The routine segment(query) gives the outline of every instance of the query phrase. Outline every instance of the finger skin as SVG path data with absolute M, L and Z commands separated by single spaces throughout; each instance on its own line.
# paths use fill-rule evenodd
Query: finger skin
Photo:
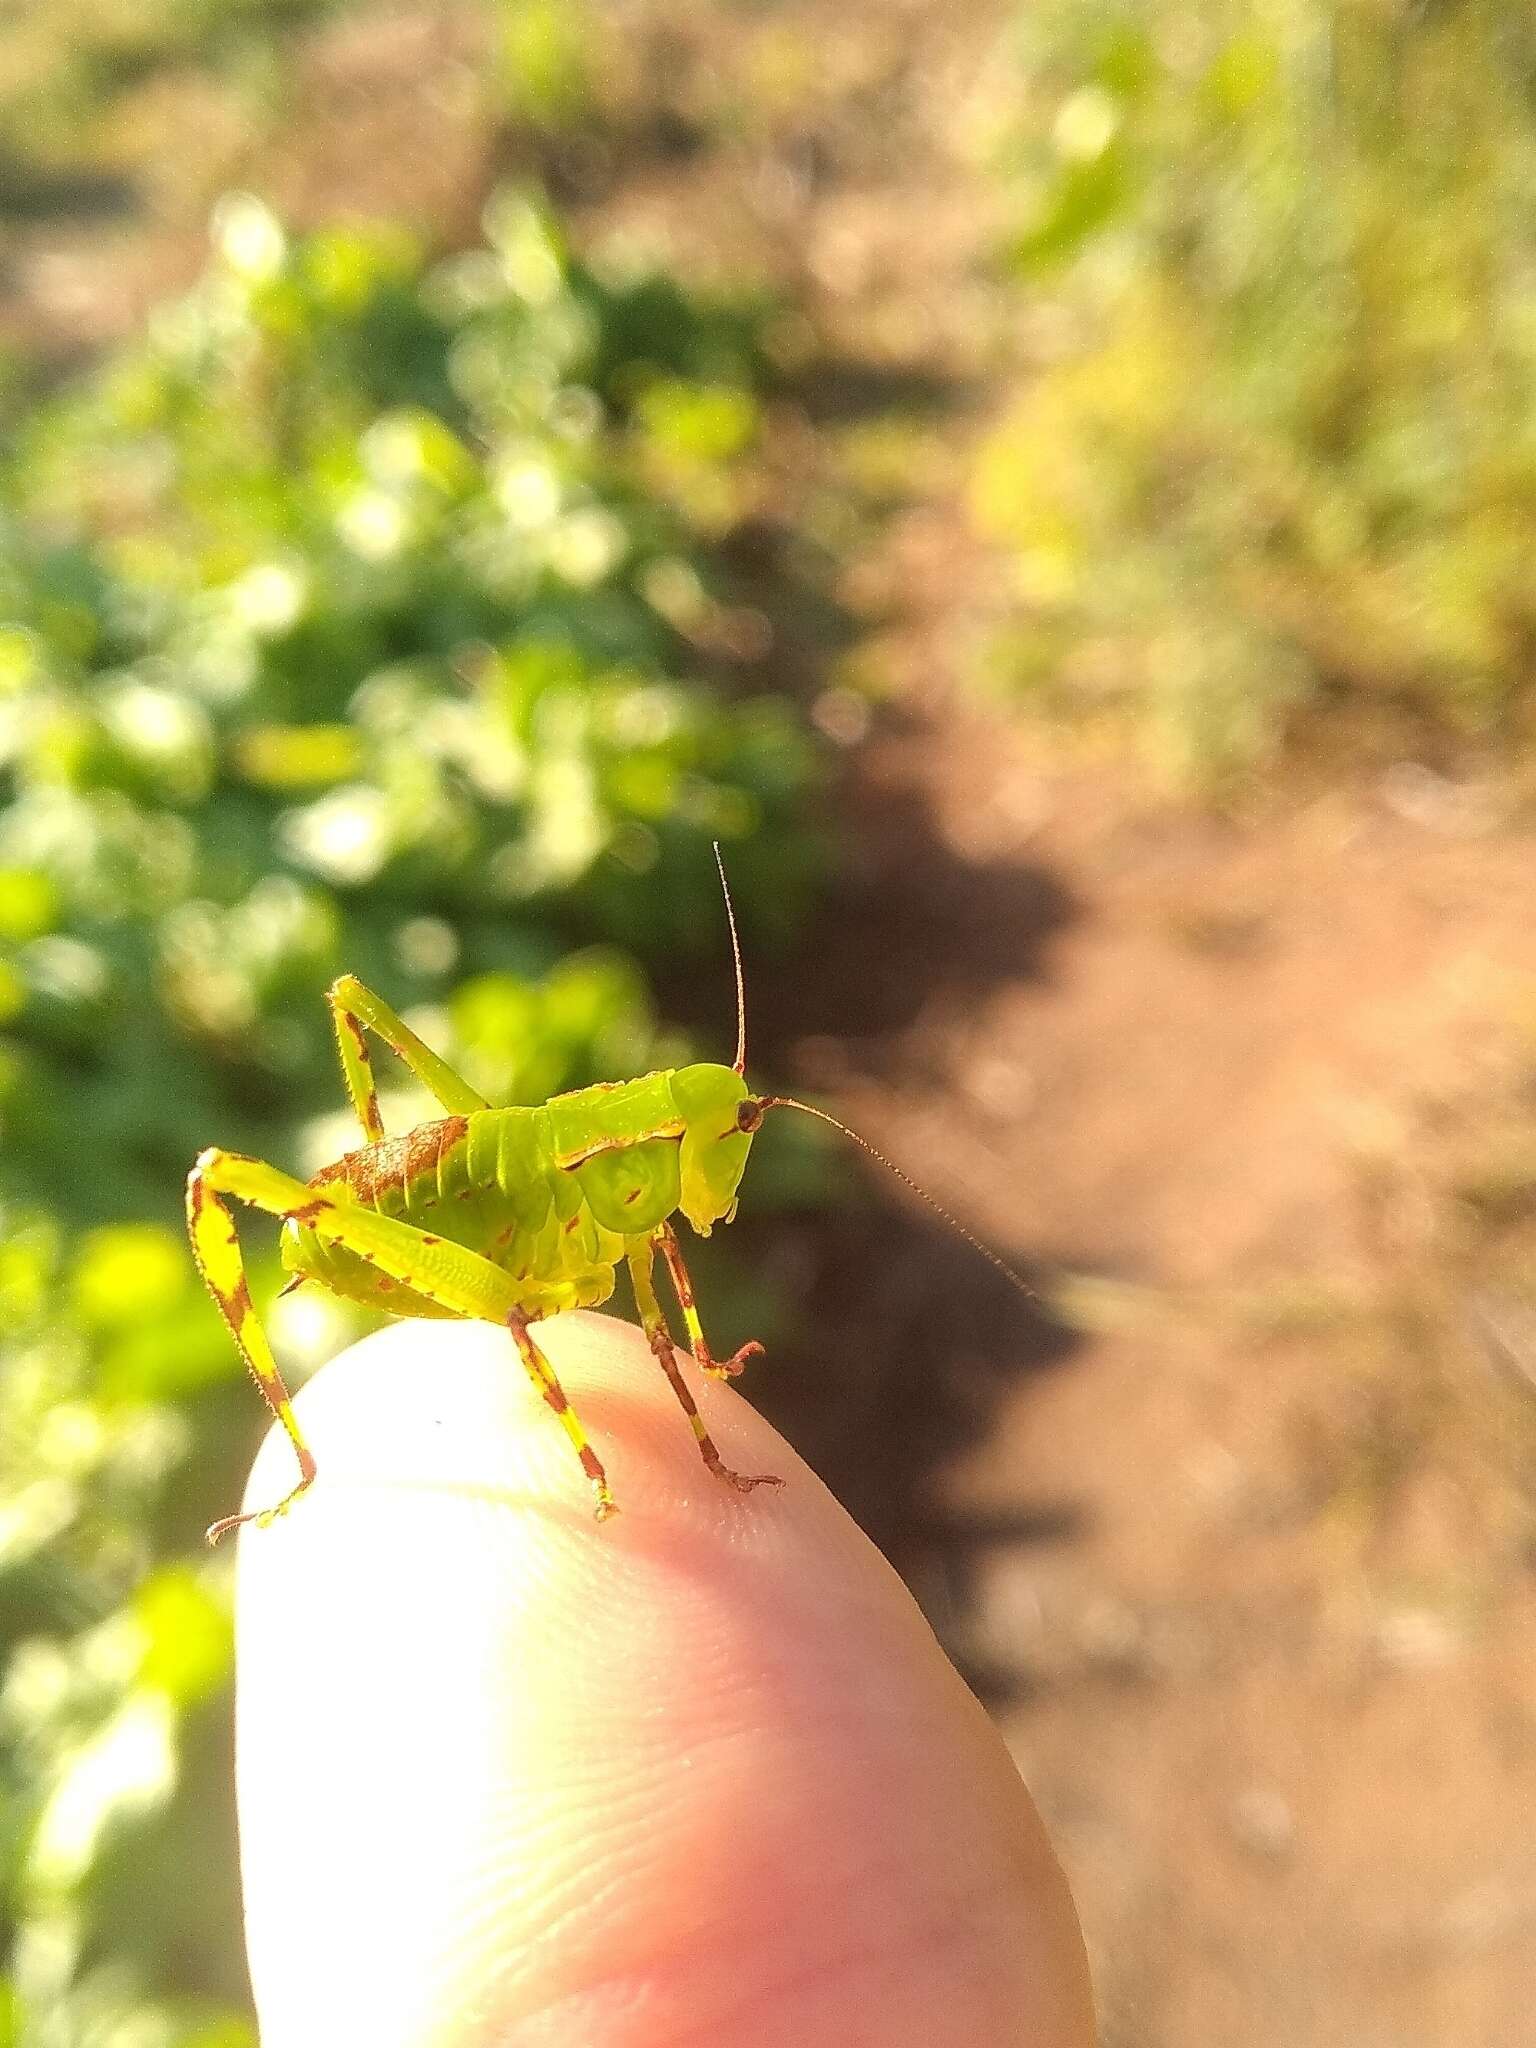
M 502 1331 L 483 1325 L 395 1324 L 328 1366 L 298 1398 L 321 1477 L 281 1523 L 241 1533 L 238 1578 L 238 1784 L 250 1959 L 265 2048 L 360 2042 L 381 2048 L 770 2048 L 1088 2048 L 1094 2034 L 1082 1947 L 1064 1881 L 1009 1757 L 894 1575 L 805 1466 L 733 1390 L 689 1374 L 727 1460 L 788 1482 L 744 1497 L 711 1478 L 639 1332 L 607 1316 L 564 1315 L 537 1334 L 609 1465 L 622 1513 L 599 1528 L 579 1469 Z M 286 1490 L 289 1454 L 279 1437 L 263 1447 L 247 1499 L 256 1506 Z

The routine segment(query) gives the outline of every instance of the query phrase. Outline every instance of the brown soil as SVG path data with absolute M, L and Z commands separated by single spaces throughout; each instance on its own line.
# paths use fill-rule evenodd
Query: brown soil
M 1107 2047 L 1521 2048 L 1536 2010 L 1535 1322 L 1510 1278 L 1536 1179 L 1536 954 L 1531 837 L 1433 776 L 1304 774 L 1222 816 L 1153 801 L 1124 761 L 1075 762 L 966 701 L 958 686 L 996 587 L 960 503 L 967 448 L 998 404 L 1008 305 L 984 281 L 988 200 L 956 141 L 991 92 L 999 6 L 863 0 L 830 14 L 803 0 L 771 9 L 614 7 L 617 68 L 604 126 L 539 151 L 467 117 L 472 32 L 436 9 L 316 35 L 301 73 L 300 120 L 216 155 L 219 167 L 313 217 L 338 204 L 407 208 L 459 235 L 494 169 L 539 159 L 592 240 L 641 236 L 693 269 L 769 277 L 798 309 L 785 352 L 797 362 L 738 567 L 776 629 L 763 670 L 848 743 L 837 812 L 849 857 L 812 943 L 754 999 L 763 1054 L 910 1165 L 968 1225 L 1030 1270 L 1051 1307 L 1025 1305 L 923 1211 L 881 1181 L 848 1225 L 745 1226 L 764 1288 L 813 1304 L 817 1348 L 786 1342 L 755 1386 L 902 1565 L 996 1712 L 1053 1825 L 1093 1946 Z M 16 261 L 7 325 L 67 348 L 98 339 L 199 258 L 184 207 L 144 226 L 34 228 Z M 805 578 L 835 558 L 839 645 L 804 607 Z M 120 249 L 117 271 L 89 270 L 92 234 Z M 868 734 L 849 677 L 881 689 Z

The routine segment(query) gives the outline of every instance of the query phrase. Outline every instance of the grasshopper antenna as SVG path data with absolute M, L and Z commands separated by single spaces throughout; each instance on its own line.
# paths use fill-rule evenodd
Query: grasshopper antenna
M 964 1241 L 1005 1278 L 1014 1289 L 1032 1301 L 1039 1302 L 1040 1297 L 1009 1264 L 982 1242 L 951 1212 L 898 1165 L 869 1141 L 826 1111 L 792 1098 L 770 1095 L 758 1099 L 757 1107 L 763 1111 L 775 1107 L 790 1107 L 830 1125 L 898 1179 L 947 1225 L 950 1230 Z
M 728 883 L 719 841 L 713 841 L 712 847 L 723 892 L 733 954 L 736 993 L 737 1033 L 736 1054 L 732 1070 L 739 1076 L 744 1076 L 746 1059 L 746 1030 L 744 980 L 738 932 Z

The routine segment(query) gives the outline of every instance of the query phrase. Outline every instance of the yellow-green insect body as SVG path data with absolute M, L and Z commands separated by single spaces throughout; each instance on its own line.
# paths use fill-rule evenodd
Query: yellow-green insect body
M 194 1258 L 270 1409 L 288 1435 L 299 1463 L 299 1484 L 275 1507 L 215 1522 L 209 1541 L 244 1521 L 269 1522 L 310 1486 L 317 1472 L 247 1287 L 230 1201 L 246 1202 L 282 1219 L 282 1256 L 293 1286 L 308 1281 L 397 1316 L 482 1319 L 505 1325 L 532 1380 L 560 1421 L 594 1489 L 599 1519 L 615 1509 L 606 1472 L 529 1325 L 560 1311 L 598 1306 L 612 1295 L 619 1263 L 626 1264 L 644 1329 L 712 1472 L 744 1491 L 777 1479 L 733 1472 L 721 1459 L 679 1366 L 652 1276 L 655 1259 L 665 1262 L 697 1362 L 709 1373 L 732 1375 L 759 1346 L 750 1343 L 718 1364 L 709 1352 L 670 1217 L 679 1212 L 701 1235 L 730 1215 L 763 1107 L 745 1083 L 738 952 L 738 1050 L 733 1067 L 703 1063 L 569 1092 L 537 1107 L 492 1108 L 369 988 L 345 975 L 328 992 L 342 1068 L 365 1142 L 303 1183 L 264 1162 L 211 1148 L 200 1156 L 187 1181 L 187 1216 Z M 393 1139 L 384 1133 L 367 1041 L 369 1031 L 386 1042 L 446 1112 Z
M 481 1110 L 424 1123 L 400 1138 L 380 1140 L 349 1154 L 315 1177 L 315 1185 L 342 1187 L 367 1208 L 479 1253 L 505 1271 L 530 1320 L 573 1308 L 594 1308 L 609 1299 L 630 1238 L 650 1236 L 679 1210 L 699 1235 L 732 1216 L 753 1135 L 738 1123 L 739 1105 L 751 1100 L 744 1080 L 728 1067 L 704 1063 L 571 1092 L 540 1106 Z M 315 1280 L 340 1295 L 402 1316 L 451 1317 L 457 1313 L 379 1270 L 377 1263 L 291 1218 L 283 1229 L 282 1262 L 295 1279 Z

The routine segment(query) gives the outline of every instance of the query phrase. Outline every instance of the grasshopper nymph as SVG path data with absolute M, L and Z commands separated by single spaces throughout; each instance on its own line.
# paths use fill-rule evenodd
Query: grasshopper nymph
M 825 1112 L 783 1096 L 753 1096 L 745 1080 L 744 992 L 738 934 L 717 846 L 735 965 L 738 1045 L 732 1066 L 703 1063 L 569 1092 L 537 1107 L 493 1108 L 423 1042 L 385 1002 L 351 975 L 341 977 L 328 992 L 343 1074 L 366 1141 L 304 1182 L 256 1159 L 210 1147 L 200 1155 L 186 1184 L 188 1227 L 196 1263 L 269 1407 L 293 1444 L 301 1477 L 273 1507 L 218 1519 L 207 1532 L 210 1543 L 243 1522 L 271 1523 L 315 1481 L 316 1466 L 250 1297 L 228 1197 L 282 1218 L 282 1260 L 295 1285 L 306 1280 L 395 1316 L 481 1319 L 507 1327 L 530 1377 L 565 1429 L 594 1491 L 599 1521 L 616 1511 L 605 1469 L 529 1325 L 567 1309 L 597 1307 L 611 1296 L 619 1263 L 626 1263 L 647 1339 L 689 1421 L 707 1468 L 740 1491 L 783 1483 L 770 1474 L 739 1474 L 723 1463 L 681 1370 L 653 1278 L 658 1255 L 668 1271 L 694 1356 L 706 1373 L 730 1378 L 762 1347 L 753 1341 L 720 1361 L 709 1350 L 671 1217 L 678 1212 L 702 1235 L 731 1218 L 754 1134 L 770 1108 L 791 1107 L 834 1125 L 897 1174 L 1018 1286 L 1025 1284 L 888 1160 Z M 444 1113 L 395 1138 L 384 1133 L 365 1032 L 372 1031 L 435 1098 Z

